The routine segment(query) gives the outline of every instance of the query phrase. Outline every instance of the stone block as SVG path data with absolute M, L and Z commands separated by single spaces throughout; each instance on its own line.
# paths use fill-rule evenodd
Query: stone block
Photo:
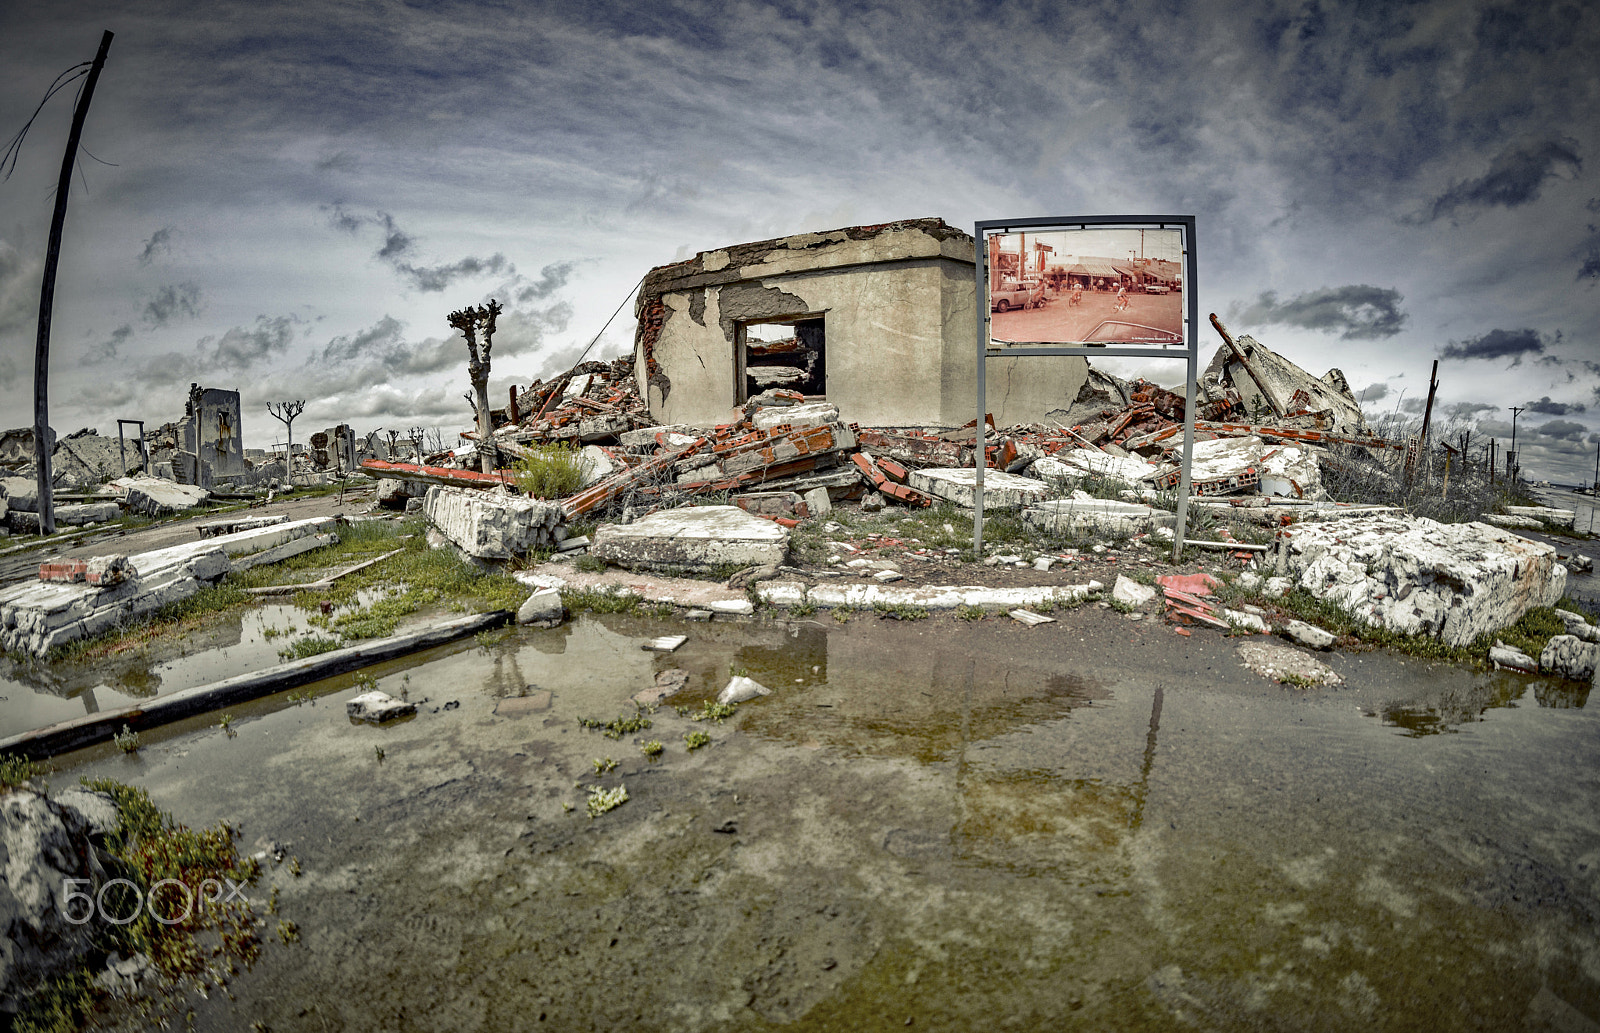
M 559 625 L 565 617 L 565 608 L 558 590 L 551 588 L 534 591 L 517 611 L 516 619 L 519 624 L 543 627 L 553 627 Z
M 591 554 L 620 566 L 647 569 L 669 567 L 706 570 L 725 565 L 758 566 L 782 563 L 788 550 L 789 530 L 771 521 L 753 516 L 734 506 L 706 506 L 682 508 L 654 513 L 626 525 L 612 524 L 602 525 L 592 537 Z
M 798 493 L 785 491 L 765 491 L 763 492 L 749 492 L 732 498 L 735 505 L 749 513 L 762 516 L 777 516 L 793 518 L 806 518 L 811 514 L 804 500 Z
M 817 487 L 805 492 L 803 498 L 810 518 L 818 518 L 829 515 L 833 509 L 828 491 L 825 487 Z
M 1520 517 L 1531 518 L 1539 523 L 1551 524 L 1571 529 L 1575 526 L 1576 510 L 1565 509 L 1543 506 L 1522 507 L 1518 506 L 1505 506 L 1506 512 L 1511 515 Z
M 429 488 L 422 507 L 429 520 L 446 538 L 469 556 L 478 559 L 505 560 L 537 548 L 555 545 L 554 531 L 564 518 L 560 504 L 488 491 L 434 485 Z
M 1557 608 L 1554 613 L 1564 622 L 1567 634 L 1574 636 L 1585 642 L 1595 643 L 1600 642 L 1600 627 L 1590 624 L 1581 614 Z
M 1499 670 L 1503 668 L 1536 675 L 1539 670 L 1539 664 L 1534 658 L 1515 648 L 1497 641 L 1489 652 L 1489 658 L 1495 670 Z
M 1338 602 L 1363 620 L 1401 633 L 1430 635 L 1456 647 L 1512 624 L 1531 608 L 1552 605 L 1565 593 L 1567 573 L 1551 547 L 1481 523 L 1446 524 L 1405 514 L 1381 514 L 1301 527 L 1291 540 L 1287 566 L 1299 585 L 1318 598 Z
M 347 716 L 353 720 L 359 720 L 374 723 L 380 723 L 415 714 L 417 705 L 396 698 L 377 689 L 358 695 L 347 701 Z
M 756 410 L 752 418 L 752 423 L 758 430 L 769 430 L 785 424 L 798 428 L 820 426 L 837 422 L 840 417 L 838 407 L 826 402 L 817 402 L 798 405 L 765 407 Z
M 1172 513 L 1146 505 L 1105 499 L 1074 499 L 1045 500 L 1029 506 L 1022 515 L 1025 522 L 1046 532 L 1073 535 L 1092 533 L 1127 535 L 1148 533 L 1159 527 L 1175 527 L 1176 518 Z
M 1042 481 L 996 470 L 985 470 L 984 475 L 984 504 L 986 509 L 1017 509 L 1046 500 L 1051 493 L 1050 487 Z M 968 508 L 975 506 L 976 470 L 969 468 L 938 468 L 912 471 L 909 480 L 910 486 L 925 493 Z
M 604 449 L 597 445 L 585 445 L 577 455 L 577 463 L 580 473 L 580 488 L 586 488 L 621 470 L 623 465 L 610 456 Z
M 1588 642 L 1571 635 L 1561 635 L 1550 638 L 1541 653 L 1538 666 L 1542 672 L 1577 681 L 1587 682 L 1595 679 L 1597 662 L 1600 657 L 1600 644 Z

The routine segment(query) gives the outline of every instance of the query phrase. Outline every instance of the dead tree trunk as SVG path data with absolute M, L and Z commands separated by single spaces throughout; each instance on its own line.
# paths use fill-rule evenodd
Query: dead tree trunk
M 462 333 L 467 343 L 469 354 L 468 371 L 473 393 L 471 401 L 476 411 L 476 421 L 480 470 L 485 473 L 493 472 L 495 465 L 495 450 L 492 437 L 493 429 L 488 396 L 492 343 L 497 317 L 503 308 L 492 298 L 486 307 L 482 305 L 452 312 L 447 317 L 449 325 Z
M 268 413 L 286 425 L 286 475 L 289 485 L 293 486 L 293 461 L 294 457 L 292 445 L 292 423 L 296 417 L 302 413 L 306 404 L 303 400 L 268 403 Z
M 39 316 L 37 326 L 35 372 L 35 425 L 34 430 L 39 526 L 41 536 L 55 532 L 52 463 L 53 436 L 50 431 L 48 415 L 48 377 L 50 333 L 53 311 L 53 298 L 72 171 L 75 164 L 87 111 L 114 34 L 107 29 L 103 36 L 82 90 L 74 115 L 59 176 L 42 280 Z

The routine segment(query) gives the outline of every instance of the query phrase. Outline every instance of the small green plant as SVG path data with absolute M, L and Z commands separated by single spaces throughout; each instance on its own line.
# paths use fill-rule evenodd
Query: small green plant
M 1112 598 L 1107 600 L 1111 609 L 1119 613 L 1124 614 L 1132 613 L 1138 608 L 1134 605 L 1115 598 Z
M 236 731 L 231 727 L 234 719 L 231 714 L 225 713 L 219 716 L 218 725 L 224 732 L 227 737 L 231 738 L 237 735 Z
M 285 919 L 278 922 L 277 927 L 277 933 L 281 941 L 287 945 L 299 942 L 300 936 L 298 926 L 294 921 Z
M 832 609 L 832 617 L 834 621 L 841 624 L 849 621 L 854 612 L 853 608 L 846 606 L 839 606 Z
M 282 658 L 292 660 L 306 659 L 339 648 L 342 644 L 341 638 L 311 635 L 297 640 L 287 648 L 279 651 L 278 655 Z
M 648 757 L 656 757 L 661 755 L 664 750 L 664 745 L 658 740 L 650 740 L 640 746 L 641 752 Z
M 46 769 L 24 757 L 11 754 L 0 755 L 0 789 L 13 787 L 42 773 Z
M 720 702 L 715 700 L 705 700 L 696 711 L 687 706 L 680 706 L 675 708 L 679 716 L 698 722 L 705 721 L 720 723 L 734 714 L 737 708 L 737 704 Z
M 609 721 L 589 718 L 578 718 L 580 728 L 602 731 L 606 739 L 619 740 L 623 736 L 647 729 L 652 726 L 652 722 L 644 710 L 636 705 L 636 712 L 633 716 L 621 715 Z
M 676 612 L 676 608 L 672 603 L 663 601 L 656 603 L 650 614 L 657 619 L 663 620 L 672 618 Z
M 353 685 L 357 688 L 364 692 L 377 689 L 377 679 L 370 673 L 366 671 L 359 671 L 353 677 Z
M 592 554 L 586 554 L 577 558 L 574 565 L 579 572 L 602 573 L 608 568 L 605 560 Z
M 515 480 L 519 489 L 531 497 L 542 499 L 559 499 L 575 494 L 582 481 L 578 450 L 573 446 L 561 443 L 527 445 L 527 451 L 515 464 Z
M 879 602 L 874 604 L 873 608 L 881 618 L 905 621 L 913 621 L 925 619 L 929 616 L 929 612 L 924 608 L 905 603 L 891 604 Z
M 593 759 L 592 763 L 595 771 L 597 775 L 608 773 L 617 767 L 617 762 L 610 757 Z
M 790 608 L 789 613 L 791 617 L 800 618 L 808 618 L 815 614 L 817 608 L 815 605 L 805 602 Z
M 563 812 L 570 813 L 575 809 L 575 805 L 570 802 L 563 802 Z
M 620 785 L 614 789 L 608 790 L 598 787 L 591 787 L 586 803 L 586 810 L 591 819 L 595 818 L 616 808 L 626 802 L 629 798 L 625 785 Z
M 607 591 L 596 589 L 577 589 L 568 587 L 561 590 L 561 598 L 567 609 L 574 613 L 585 610 L 600 614 L 615 613 L 634 613 L 640 605 L 640 597 L 631 593 Z
M 971 622 L 980 621 L 986 618 L 987 612 L 981 607 L 973 605 L 963 605 L 957 609 L 956 615 L 960 620 Z
M 292 876 L 297 878 L 301 876 L 302 872 L 302 866 L 297 856 L 292 856 L 287 867 L 289 872 Z
M 1303 689 L 1315 688 L 1319 683 L 1318 679 L 1297 673 L 1289 672 L 1278 679 L 1280 683 Z
M 274 639 L 284 633 L 275 626 L 271 626 L 263 628 L 262 633 L 264 639 L 269 641 Z
M 711 738 L 709 734 L 700 730 L 694 730 L 685 734 L 684 738 L 687 749 L 691 752 L 709 744 L 711 742 Z
M 128 725 L 124 724 L 121 731 L 114 734 L 113 741 L 122 752 L 129 754 L 137 752 L 141 746 L 141 738 L 138 732 L 132 730 Z
M 381 746 L 375 745 L 374 748 L 376 761 L 381 764 L 385 760 L 386 754 L 385 750 Z

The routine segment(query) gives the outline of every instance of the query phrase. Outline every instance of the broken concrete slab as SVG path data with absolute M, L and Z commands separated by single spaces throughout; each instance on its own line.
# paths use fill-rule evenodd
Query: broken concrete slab
M 757 409 L 750 422 L 759 430 L 770 430 L 783 425 L 789 425 L 796 428 L 828 425 L 840 421 L 840 412 L 836 406 L 826 402 L 816 402 L 789 406 L 773 406 Z
M 783 563 L 788 548 L 789 531 L 777 523 L 750 515 L 735 506 L 699 506 L 656 512 L 626 525 L 604 524 L 592 536 L 591 554 L 619 566 L 650 569 L 671 568 L 706 570 L 725 565 L 758 566 Z
M 1507 669 L 1536 675 L 1539 671 L 1539 663 L 1532 657 L 1518 649 L 1508 646 L 1497 640 L 1488 655 L 1495 670 Z
M 1029 506 L 1021 513 L 1024 522 L 1045 532 L 1076 536 L 1091 533 L 1118 535 L 1146 534 L 1160 527 L 1173 528 L 1176 522 L 1175 514 L 1151 506 L 1114 500 L 1073 498 L 1042 501 Z
M 565 619 L 565 608 L 558 590 L 551 588 L 535 590 L 518 609 L 516 619 L 518 624 L 542 627 L 555 627 Z
M 1055 618 L 1036 613 L 1025 609 L 1018 608 L 1008 611 L 1008 615 L 1014 620 L 1028 627 L 1032 627 L 1047 623 L 1055 622 Z
M 139 476 L 118 479 L 112 483 L 125 490 L 125 504 L 130 511 L 156 516 L 179 512 L 193 508 L 210 497 L 210 492 L 204 488 L 152 477 Z
M 584 446 L 578 454 L 576 460 L 580 473 L 580 488 L 587 488 L 623 469 L 623 464 L 613 458 L 604 449 L 597 445 L 590 444 Z
M 1313 649 L 1324 650 L 1330 649 L 1336 637 L 1331 633 L 1307 622 L 1299 620 L 1290 620 L 1284 624 L 1282 630 L 1286 637 L 1299 644 Z
M 954 609 L 964 606 L 1008 609 L 1074 605 L 1103 590 L 1104 585 L 1095 580 L 1083 585 L 1045 586 L 1021 588 L 990 588 L 978 586 L 929 586 L 895 587 L 872 584 L 806 586 L 797 582 L 774 582 L 761 583 L 754 589 L 760 601 L 772 605 L 791 606 L 808 605 L 827 608 L 871 609 L 877 605 L 915 607 L 925 609 Z
M 1456 647 L 1513 623 L 1531 608 L 1552 605 L 1565 594 L 1566 570 L 1556 561 L 1554 548 L 1481 523 L 1442 524 L 1424 517 L 1382 515 L 1349 518 L 1329 524 L 1305 525 L 1293 533 L 1285 563 L 1299 585 L 1317 597 L 1341 604 L 1365 621 L 1403 633 L 1430 635 Z
M 671 653 L 687 642 L 688 635 L 669 635 L 659 637 L 646 641 L 641 648 L 650 651 Z
M 996 470 L 985 470 L 984 475 L 984 504 L 987 509 L 1016 509 L 1048 499 L 1052 493 L 1051 487 L 1042 481 Z M 936 468 L 910 471 L 909 485 L 922 492 L 967 508 L 975 506 L 976 470 L 969 468 Z
M 373 690 L 353 697 L 346 704 L 347 715 L 350 719 L 376 723 L 380 723 L 415 714 L 417 708 L 414 703 L 404 701 L 378 690 Z
M 832 505 L 828 490 L 824 487 L 817 487 L 803 493 L 803 497 L 809 516 L 814 519 L 829 515 L 832 511 Z
M 534 549 L 553 547 L 555 543 L 555 529 L 566 519 L 560 504 L 489 491 L 435 485 L 429 488 L 423 508 L 431 524 L 451 542 L 472 558 L 491 560 L 506 560 Z
M 1541 523 L 1559 526 L 1570 530 L 1574 528 L 1576 519 L 1576 511 L 1546 506 L 1505 506 L 1508 515 L 1531 518 Z
M 1113 587 L 1111 595 L 1112 600 L 1133 607 L 1140 607 L 1152 601 L 1156 595 L 1156 588 L 1135 582 L 1123 575 L 1118 575 Z
M 1120 479 L 1137 485 L 1159 473 L 1157 467 L 1136 457 L 1123 457 L 1085 449 L 1067 449 L 1035 461 L 1031 468 L 1031 476 L 1042 479 L 1081 478 L 1088 475 Z
M 1597 663 L 1600 658 L 1600 644 L 1586 642 L 1573 635 L 1558 635 L 1549 639 L 1540 655 L 1538 665 L 1540 671 L 1574 681 L 1589 682 L 1595 680 Z
M 644 706 L 656 705 L 680 691 L 687 685 L 690 676 L 687 671 L 677 668 L 670 668 L 657 673 L 653 686 L 633 694 L 632 700 Z

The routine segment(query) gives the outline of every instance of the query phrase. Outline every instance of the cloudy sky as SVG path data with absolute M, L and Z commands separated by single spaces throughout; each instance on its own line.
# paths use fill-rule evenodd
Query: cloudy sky
M 154 425 L 179 417 L 189 382 L 243 391 L 247 446 L 266 446 L 282 428 L 264 412 L 268 400 L 306 398 L 300 431 L 346 420 L 359 429 L 470 425 L 464 347 L 444 322 L 448 311 L 494 297 L 506 304 L 494 356 L 494 394 L 568 367 L 652 266 L 727 244 L 811 230 L 932 215 L 968 229 L 978 219 L 1087 214 L 1195 214 L 1201 307 L 1317 373 L 1339 366 L 1375 415 L 1419 408 L 1436 358 L 1446 417 L 1509 436 L 1509 405 L 1523 406 L 1517 437 L 1531 475 L 1575 481 L 1591 472 L 1600 429 L 1600 8 L 1586 0 L 1388 3 L 1135 0 L 888 4 L 689 2 L 541 3 L 6 0 L 0 7 L 0 137 L 22 128 L 57 75 L 92 57 L 104 28 L 117 33 L 89 115 L 63 250 L 52 347 L 51 418 L 60 433 L 135 417 Z M 77 83 L 68 84 L 39 114 L 0 193 L 0 423 L 31 424 L 34 323 L 53 194 Z M 609 359 L 632 346 L 629 304 L 589 355 Z

